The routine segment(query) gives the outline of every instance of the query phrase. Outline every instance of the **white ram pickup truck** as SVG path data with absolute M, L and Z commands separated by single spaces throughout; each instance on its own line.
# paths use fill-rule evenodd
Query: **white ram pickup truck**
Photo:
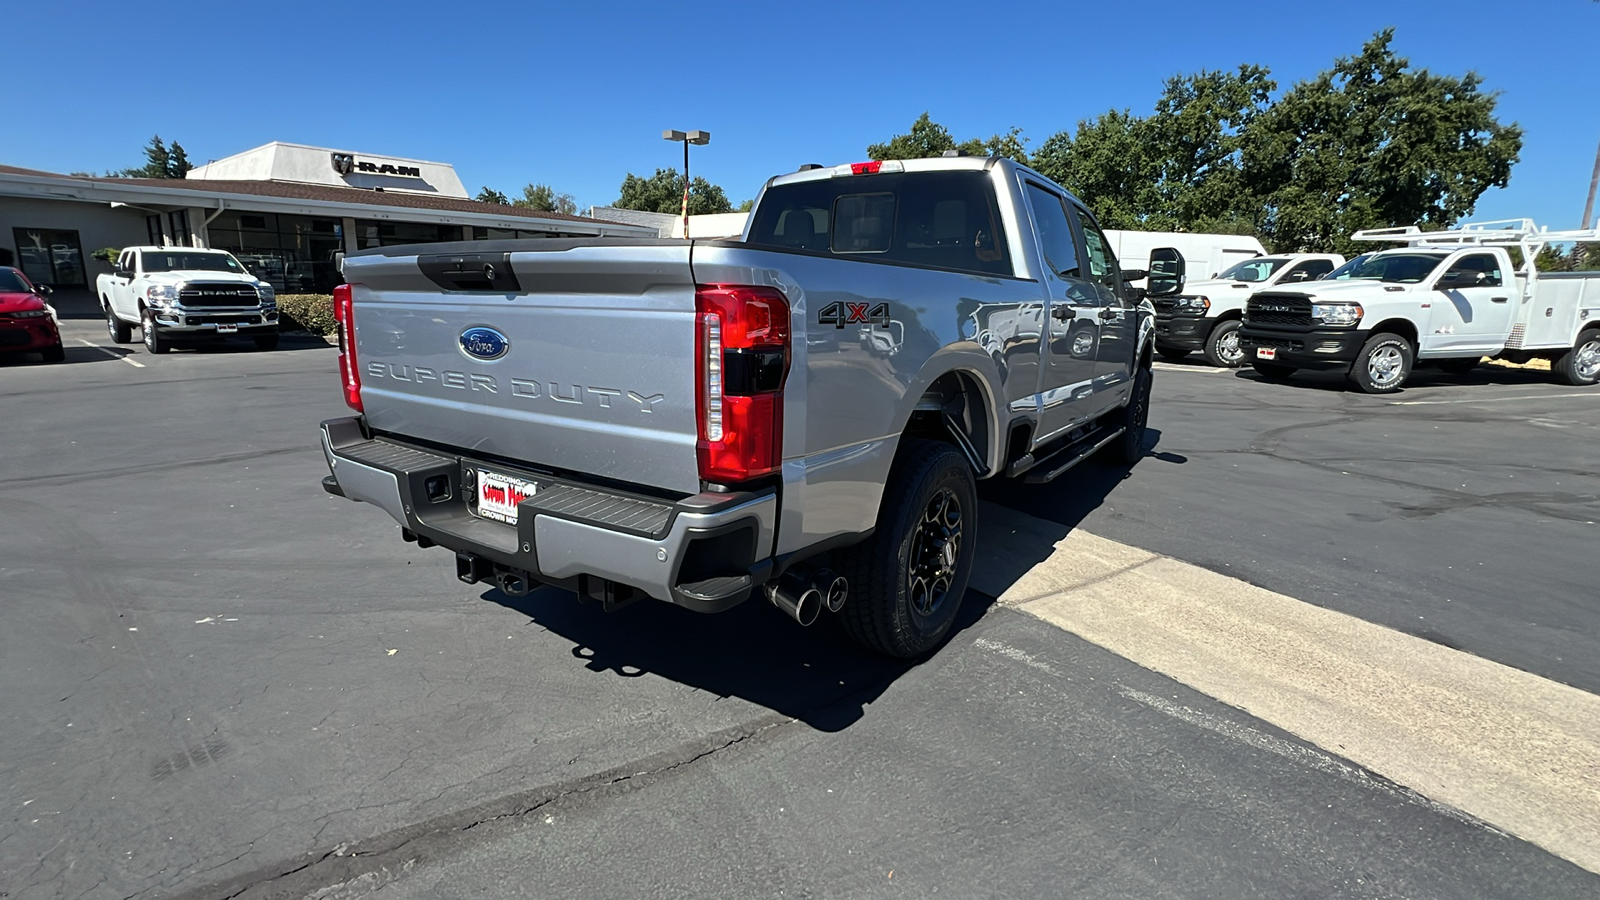
M 1554 374 L 1571 385 L 1592 385 L 1600 380 L 1600 272 L 1538 272 L 1533 260 L 1550 243 L 1600 243 L 1600 229 L 1555 232 L 1539 229 L 1528 219 L 1472 223 L 1450 231 L 1424 232 L 1414 226 L 1360 231 L 1352 236 L 1357 240 L 1396 242 L 1407 246 L 1371 254 L 1341 279 L 1258 292 L 1251 296 L 1239 335 L 1239 347 L 1263 377 L 1282 380 L 1300 369 L 1345 370 L 1358 388 L 1371 394 L 1399 391 L 1419 360 L 1451 373 L 1466 373 L 1485 356 L 1521 363 L 1537 358 L 1550 359 Z M 1524 267 L 1516 271 L 1507 247 L 1519 247 Z
M 1156 299 L 1156 349 L 1163 358 L 1173 361 L 1181 360 L 1197 350 L 1202 352 L 1207 362 L 1214 366 L 1236 368 L 1249 362 L 1239 348 L 1237 334 L 1248 298 L 1261 291 L 1316 280 L 1329 274 L 1346 261 L 1338 254 L 1278 254 L 1239 261 L 1210 279 L 1191 282 L 1183 295 Z
M 145 347 L 153 354 L 166 354 L 174 344 L 231 335 L 252 337 L 257 349 L 275 349 L 279 340 L 279 322 L 275 291 L 270 285 L 252 276 L 237 259 L 225 251 L 183 247 L 147 247 L 122 249 L 111 272 L 97 277 L 97 291 L 112 342 L 120 344 L 131 343 L 131 328 L 140 326 Z

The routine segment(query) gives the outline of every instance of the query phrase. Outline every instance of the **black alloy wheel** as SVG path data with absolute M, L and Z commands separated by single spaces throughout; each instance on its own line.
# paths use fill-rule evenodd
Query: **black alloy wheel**
M 900 658 L 916 658 L 938 647 L 953 628 L 969 580 L 975 552 L 976 492 L 972 471 L 964 455 L 949 443 L 904 437 L 886 486 L 875 530 L 868 540 L 834 554 L 835 570 L 849 580 L 849 596 L 839 613 L 842 626 L 851 640 L 877 652 Z
M 1116 462 L 1126 465 L 1133 466 L 1144 456 L 1150 402 L 1153 386 L 1153 373 L 1151 369 L 1141 366 L 1135 373 L 1133 390 L 1128 403 L 1123 409 L 1122 420 L 1123 433 L 1108 446 Z

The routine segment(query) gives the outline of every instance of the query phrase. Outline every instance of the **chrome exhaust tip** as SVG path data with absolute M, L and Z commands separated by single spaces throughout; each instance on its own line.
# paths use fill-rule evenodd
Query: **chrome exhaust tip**
M 792 574 L 786 574 L 778 579 L 778 583 L 768 585 L 766 589 L 769 601 L 792 618 L 802 626 L 809 626 L 816 621 L 824 605 L 824 595 L 809 583 Z
M 844 577 L 839 576 L 827 569 L 818 569 L 812 574 L 811 582 L 822 594 L 824 604 L 828 611 L 836 613 L 843 607 L 848 597 L 848 582 Z

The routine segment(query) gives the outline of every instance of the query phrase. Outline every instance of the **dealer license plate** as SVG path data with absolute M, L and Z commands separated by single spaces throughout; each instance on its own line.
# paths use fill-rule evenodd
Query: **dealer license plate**
M 518 520 L 518 504 L 523 500 L 533 496 L 537 486 L 529 481 L 481 469 L 477 469 L 477 511 L 480 516 L 515 525 Z
M 238 330 L 238 325 L 235 323 L 231 324 L 218 324 L 216 327 L 217 333 L 222 334 L 236 333 Z
M 1274 360 L 1276 357 L 1276 348 L 1264 347 L 1257 347 L 1256 352 L 1257 358 L 1267 360 Z

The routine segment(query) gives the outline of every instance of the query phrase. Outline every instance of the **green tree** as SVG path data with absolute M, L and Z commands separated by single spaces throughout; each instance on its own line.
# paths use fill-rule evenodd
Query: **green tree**
M 112 174 L 120 177 L 162 179 L 183 179 L 193 166 L 188 162 L 185 149 L 175 141 L 169 148 L 157 134 L 144 149 L 148 161 L 141 167 L 121 170 Z
M 753 210 L 754 199 L 748 199 L 741 202 L 734 211 L 748 213 Z
M 957 143 L 945 127 L 932 121 L 929 113 L 924 111 L 911 126 L 909 133 L 893 136 L 888 142 L 871 144 L 865 149 L 868 157 L 875 160 L 930 158 L 941 157 L 946 151 L 957 150 L 975 156 L 1006 156 L 1026 164 L 1030 161 L 1026 148 L 1027 139 L 1021 136 L 1020 128 L 1011 127 L 1005 135 L 993 135 L 987 141 L 974 138 Z
M 564 193 L 556 193 L 553 188 L 546 184 L 525 184 L 522 197 L 511 202 L 512 206 L 571 215 L 576 215 L 577 205 L 572 195 Z
M 1046 140 L 1032 159 L 1035 167 L 1085 200 L 1107 227 L 1246 233 L 1254 231 L 1255 203 L 1242 174 L 1241 147 L 1246 129 L 1267 109 L 1274 84 L 1265 68 L 1243 65 L 1235 72 L 1207 71 L 1169 79 L 1152 115 L 1143 119 L 1126 110 L 1108 112 L 1095 119 L 1080 121 L 1075 134 L 1061 132 Z
M 1377 33 L 1356 56 L 1343 58 L 1316 78 L 1296 85 L 1249 124 L 1242 142 L 1244 179 L 1260 200 L 1264 236 L 1279 250 L 1355 250 L 1347 235 L 1358 228 L 1412 224 L 1447 228 L 1471 213 L 1479 196 L 1491 186 L 1505 186 L 1521 149 L 1522 131 L 1516 124 L 1502 125 L 1494 116 L 1496 95 L 1480 91 L 1481 79 L 1473 72 L 1460 77 L 1437 75 L 1415 68 L 1391 50 L 1392 28 Z
M 478 202 L 500 205 L 509 205 L 510 201 L 504 193 L 486 186 L 479 191 L 475 198 Z
M 674 168 L 657 169 L 653 176 L 646 178 L 628 173 L 621 185 L 619 198 L 613 205 L 620 208 L 676 214 L 681 212 L 684 179 Z M 693 215 L 733 212 L 733 207 L 722 188 L 700 177 L 694 177 L 689 192 L 689 212 Z

